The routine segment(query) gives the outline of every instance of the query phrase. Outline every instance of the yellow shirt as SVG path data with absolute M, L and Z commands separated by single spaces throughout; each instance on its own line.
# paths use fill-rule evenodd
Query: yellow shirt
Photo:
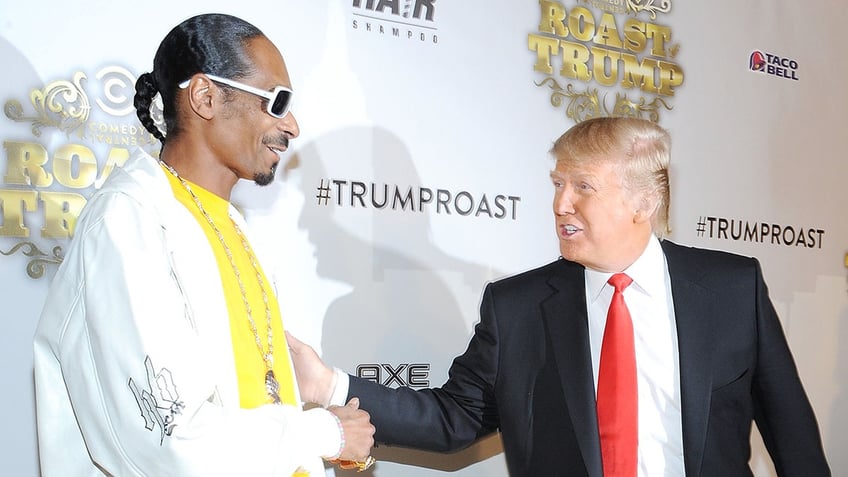
M 266 308 L 270 308 L 273 349 L 273 370 L 279 384 L 279 395 L 283 404 L 297 405 L 283 325 L 276 297 L 270 284 L 256 261 L 256 270 L 251 258 L 252 250 L 247 250 L 229 214 L 229 202 L 193 183 L 186 181 L 221 234 L 230 251 L 244 286 L 251 312 L 262 346 L 262 353 L 257 345 L 256 338 L 249 322 L 242 292 L 232 266 L 223 245 L 207 219 L 200 210 L 191 195 L 175 176 L 166 170 L 166 175 L 169 179 L 176 198 L 191 212 L 204 231 L 214 252 L 220 273 L 229 317 L 241 408 L 252 408 L 272 402 L 267 393 L 265 385 L 266 366 L 262 355 L 267 352 L 268 320 Z M 266 307 L 262 291 L 264 287 L 268 302 Z

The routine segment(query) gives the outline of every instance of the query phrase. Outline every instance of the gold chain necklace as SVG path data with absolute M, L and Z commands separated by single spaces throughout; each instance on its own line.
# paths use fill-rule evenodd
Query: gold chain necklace
M 267 324 L 267 335 L 268 351 L 264 350 L 255 321 L 252 315 L 252 311 L 244 284 L 241 278 L 241 274 L 235 262 L 232 252 L 211 216 L 208 214 L 197 196 L 186 181 L 179 175 L 175 169 L 160 159 L 161 164 L 175 177 L 189 194 L 200 211 L 213 230 L 223 248 L 232 268 L 241 293 L 250 327 L 255 339 L 256 344 L 266 368 L 265 381 L 266 392 L 274 404 L 280 404 L 281 400 L 279 396 L 279 385 L 273 370 L 273 347 L 272 314 L 268 297 L 256 257 L 237 223 L 230 217 L 232 224 L 251 262 L 261 291 L 265 307 Z

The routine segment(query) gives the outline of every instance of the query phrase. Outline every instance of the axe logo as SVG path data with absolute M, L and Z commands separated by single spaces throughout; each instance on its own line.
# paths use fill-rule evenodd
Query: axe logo
M 429 387 L 429 378 L 430 364 L 424 363 L 403 363 L 395 366 L 391 364 L 384 363 L 382 364 L 361 364 L 357 366 L 356 375 L 360 378 L 368 380 L 391 387 L 407 387 L 416 388 Z

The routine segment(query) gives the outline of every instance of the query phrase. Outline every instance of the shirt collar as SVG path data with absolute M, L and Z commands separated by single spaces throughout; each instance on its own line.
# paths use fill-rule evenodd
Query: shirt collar
M 659 239 L 652 234 L 646 247 L 637 260 L 623 271 L 633 280 L 633 284 L 648 296 L 659 296 L 665 287 L 665 259 Z M 586 268 L 585 273 L 586 288 L 591 302 L 597 300 L 613 273 L 598 271 Z

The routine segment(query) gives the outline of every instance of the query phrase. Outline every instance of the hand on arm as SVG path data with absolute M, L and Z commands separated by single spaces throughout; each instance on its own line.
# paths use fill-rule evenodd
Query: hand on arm
M 301 397 L 304 401 L 319 404 L 325 407 L 329 406 L 336 382 L 335 372 L 330 367 L 326 366 L 311 346 L 302 342 L 286 331 L 286 336 L 291 355 Z

